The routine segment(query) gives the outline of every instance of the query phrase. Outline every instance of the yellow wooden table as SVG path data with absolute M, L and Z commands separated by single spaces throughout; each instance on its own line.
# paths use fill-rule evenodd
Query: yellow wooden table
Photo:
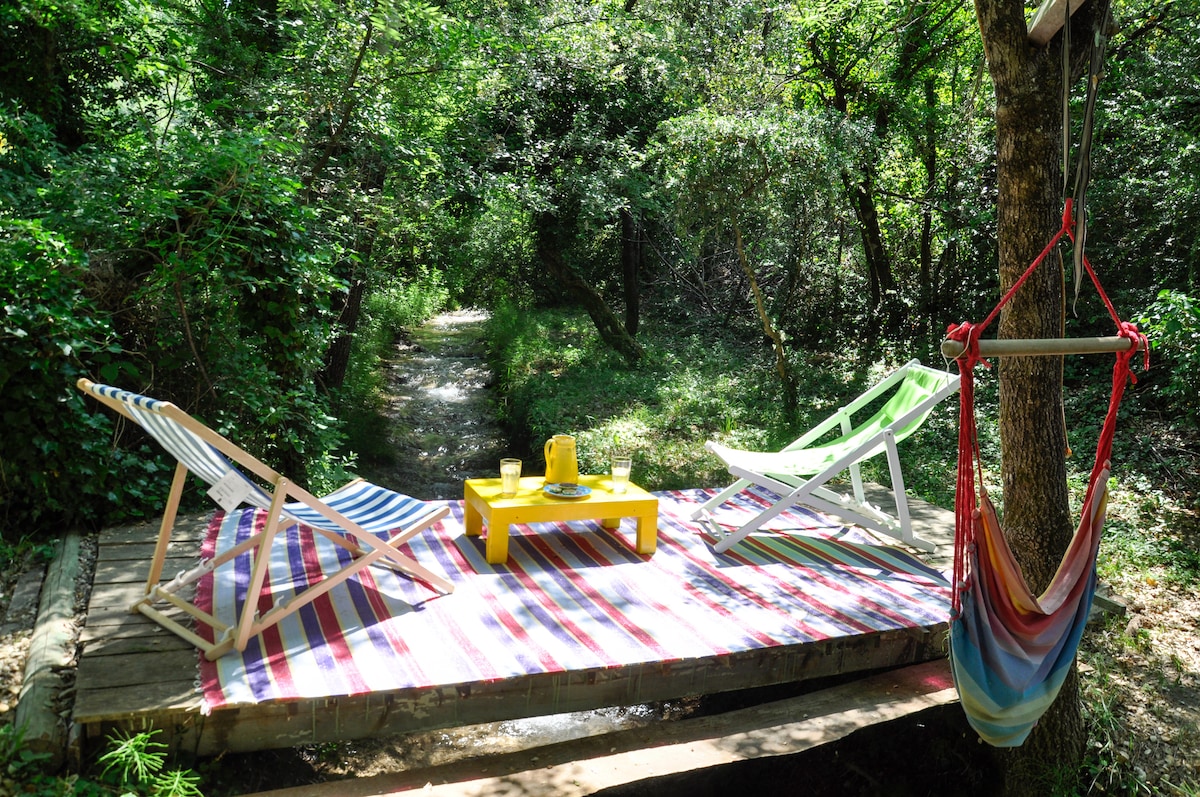
M 499 564 L 507 561 L 509 529 L 511 524 L 596 519 L 606 528 L 618 528 L 622 517 L 637 517 L 636 550 L 639 554 L 654 554 L 657 541 L 658 498 L 630 482 L 624 494 L 612 494 L 610 476 L 579 476 L 579 484 L 592 490 L 588 497 L 574 499 L 556 498 L 543 494 L 544 478 L 540 476 L 522 477 L 517 494 L 511 497 L 500 496 L 501 478 L 467 479 L 464 486 L 465 531 L 468 536 L 480 536 L 485 524 L 488 528 L 485 551 L 487 563 Z

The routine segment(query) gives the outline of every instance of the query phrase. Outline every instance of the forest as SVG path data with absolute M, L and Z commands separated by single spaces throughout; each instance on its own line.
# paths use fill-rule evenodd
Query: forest
M 481 308 L 491 314 L 502 411 L 516 441 L 542 439 L 548 430 L 638 435 L 591 408 L 587 385 L 570 384 L 574 416 L 540 404 L 571 353 L 558 349 L 559 366 L 531 355 L 535 329 L 601 363 L 615 383 L 728 353 L 671 423 L 674 461 L 653 463 L 651 489 L 711 474 L 687 470 L 708 435 L 764 444 L 790 440 L 811 416 L 813 395 L 858 383 L 881 365 L 916 358 L 935 366 L 948 325 L 985 317 L 1012 281 L 1004 165 L 1025 144 L 1006 138 L 1008 128 L 1050 132 L 1057 150 L 1037 164 L 1054 206 L 1086 187 L 1086 251 L 1114 305 L 1149 337 L 1154 367 L 1138 376 L 1135 411 L 1159 423 L 1128 447 L 1148 465 L 1139 492 L 1195 515 L 1196 486 L 1172 477 L 1195 467 L 1200 384 L 1200 6 L 1193 0 L 1088 1 L 1051 42 L 1027 46 L 1036 103 L 1016 104 L 987 36 L 995 18 L 1032 16 L 1037 6 L 994 0 L 832 0 L 762 4 L 735 0 L 512 0 L 20 0 L 0 8 L 0 426 L 0 510 L 5 555 L 71 527 L 93 528 L 156 514 L 171 468 L 156 448 L 86 401 L 74 385 L 81 376 L 172 401 L 316 491 L 341 483 L 368 450 L 379 401 L 379 353 L 408 327 L 447 307 Z M 1105 305 L 1069 265 L 1037 323 L 1078 336 L 1113 334 Z M 1071 362 L 1055 367 L 1069 404 L 1106 379 L 1103 367 Z M 1169 543 L 1200 573 L 1194 516 L 1190 541 Z M 946 505 L 954 477 L 941 469 L 929 497 Z M 1059 220 L 1025 232 L 1037 253 Z M 999 465 L 1003 433 L 987 440 Z
M 800 4 L 769 9 L 735 2 L 468 4 L 288 2 L 49 3 L 30 0 L 2 11 L 5 60 L 0 69 L 0 244 L 5 312 L 0 372 L 6 442 L 0 480 L 6 525 L 39 528 L 138 511 L 146 487 L 129 474 L 154 467 L 111 435 L 71 387 L 79 374 L 168 398 L 318 482 L 338 466 L 340 404 L 363 400 L 354 343 L 390 303 L 442 301 L 481 308 L 575 307 L 587 313 L 601 339 L 634 366 L 645 354 L 636 334 L 645 321 L 699 320 L 761 338 L 785 413 L 795 414 L 800 352 L 888 347 L 929 359 L 949 323 L 982 316 L 997 299 L 996 185 L 991 92 L 973 8 L 961 2 Z M 1098 97 L 1091 163 L 1089 253 L 1127 316 L 1147 319 L 1159 350 L 1153 379 L 1164 409 L 1195 421 L 1198 262 L 1196 23 L 1189 3 L 1119 6 Z M 1072 321 L 1077 333 L 1107 334 L 1102 309 L 1084 294 Z M 1077 128 L 1083 90 L 1069 92 Z

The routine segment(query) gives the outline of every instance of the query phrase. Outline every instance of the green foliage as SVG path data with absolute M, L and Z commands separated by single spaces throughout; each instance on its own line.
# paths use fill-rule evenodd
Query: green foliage
M 117 732 L 110 736 L 107 750 L 99 758 L 98 764 L 102 765 L 101 777 L 110 778 L 118 784 L 137 784 L 147 782 L 164 767 L 166 759 L 166 746 L 152 739 L 158 730 L 150 733 L 137 733 Z
M 51 428 L 79 426 L 91 447 L 47 441 L 56 457 L 75 454 L 66 481 L 118 508 L 108 519 L 148 511 L 163 492 L 158 448 L 72 395 L 74 377 L 83 374 L 175 402 L 313 490 L 344 473 L 348 462 L 332 453 L 342 444 L 341 423 L 332 417 L 321 379 L 337 321 L 353 327 L 355 318 L 335 318 L 335 301 L 350 283 L 408 269 L 420 198 L 410 188 L 436 169 L 435 158 L 419 138 L 441 123 L 421 88 L 430 78 L 401 78 L 411 67 L 432 76 L 461 43 L 462 28 L 431 6 L 394 4 L 383 14 L 372 4 L 312 4 L 273 12 L 233 3 L 219 15 L 195 15 L 188 5 L 122 4 L 101 15 L 88 5 L 65 9 L 36 2 L 4 14 L 3 37 L 27 37 L 0 71 L 0 83 L 34 93 L 41 104 L 0 109 L 0 217 L 37 218 L 49 234 L 80 253 L 69 277 L 79 285 L 78 324 L 112 318 L 111 344 L 122 352 L 76 352 L 75 373 L 36 393 L 7 395 L 17 383 L 0 384 L 9 399 L 37 398 L 37 408 L 69 410 Z M 8 478 L 0 499 L 23 489 L 20 503 L 2 501 L 12 521 L 25 505 L 49 518 L 57 503 Z M 59 477 L 56 460 L 25 446 L 38 466 L 20 469 L 25 481 Z M 86 81 L 50 95 L 45 80 L 55 69 Z M 441 288 L 430 294 L 412 294 L 406 314 L 446 300 Z M 58 51 L 39 50 L 41 41 L 54 41 Z M 69 146 L 60 136 L 71 127 Z
M 778 336 L 776 378 L 786 402 L 793 402 L 797 391 L 794 361 L 803 357 L 799 350 L 823 345 L 840 338 L 866 288 L 855 276 L 828 271 L 823 265 L 836 260 L 842 245 L 838 211 L 841 174 L 855 158 L 853 151 L 838 152 L 828 144 L 836 134 L 824 115 L 793 111 L 747 115 L 720 115 L 700 111 L 662 123 L 650 155 L 657 186 L 654 195 L 673 215 L 674 231 L 683 254 L 674 268 L 696 275 L 685 284 L 695 287 L 694 303 L 715 314 L 751 321 L 773 337 Z M 732 282 L 737 290 L 721 289 Z M 723 275 L 714 286 L 712 276 Z
M 204 797 L 200 788 L 201 778 L 189 769 L 168 768 L 166 747 L 153 739 L 160 731 L 156 729 L 137 733 L 115 732 L 108 737 L 105 750 L 97 761 L 100 771 L 93 781 L 73 774 L 57 776 L 45 772 L 50 755 L 35 753 L 28 748 L 21 730 L 10 724 L 0 724 L 0 793 L 36 797 L 101 797 L 114 794 L 123 797 Z
M 108 736 L 105 752 L 99 756 L 97 764 L 100 768 L 99 781 L 113 785 L 121 794 L 150 795 L 157 797 L 202 797 L 199 776 L 189 770 L 167 769 L 167 747 L 153 738 L 161 732 L 158 728 L 147 731 L 137 732 L 116 731 Z
M 586 317 L 558 311 L 530 311 L 508 306 L 492 315 L 487 333 L 494 370 L 499 374 L 505 401 L 501 410 L 508 425 L 522 435 L 527 435 L 537 458 L 543 441 L 554 434 L 574 434 L 578 438 L 581 469 L 597 473 L 607 469 L 609 452 L 616 447 L 633 452 L 635 481 L 649 489 L 676 489 L 723 481 L 721 464 L 703 450 L 704 441 L 722 433 L 736 444 L 763 445 L 782 419 L 768 387 L 769 352 L 755 349 L 714 328 L 687 324 L 647 327 L 640 336 L 647 350 L 646 362 L 632 369 L 599 342 Z
M 479 199 L 479 208 L 466 219 L 442 219 L 447 223 L 436 230 L 442 233 L 437 240 L 444 243 L 439 259 L 445 270 L 448 285 L 462 304 L 491 310 L 507 303 L 529 306 L 544 287 L 538 277 L 530 213 L 515 199 L 516 187 L 512 178 L 502 177 L 492 180 Z M 451 239 L 450 230 L 454 230 L 462 240 Z
M 1084 678 L 1083 716 L 1088 730 L 1089 743 L 1079 778 L 1084 781 L 1082 793 L 1123 794 L 1150 794 L 1154 792 L 1145 780 L 1145 773 L 1134 766 L 1138 752 L 1130 747 L 1130 740 L 1124 740 L 1117 708 L 1113 705 L 1111 697 L 1095 677 Z M 1079 791 L 1061 792 L 1072 795 Z
M 1131 0 L 1113 8 L 1119 29 L 1109 45 L 1104 79 L 1100 85 L 1096 135 L 1092 153 L 1092 187 L 1088 195 L 1089 228 L 1087 246 L 1093 263 L 1106 265 L 1122 284 L 1149 294 L 1168 285 L 1193 297 L 1200 291 L 1200 241 L 1194 233 L 1200 224 L 1200 131 L 1196 76 L 1200 74 L 1200 18 L 1189 3 L 1159 4 L 1150 0 Z
M 300 200 L 301 186 L 282 163 L 295 150 L 287 143 L 265 143 L 260 129 L 211 135 L 182 130 L 166 140 L 173 154 L 169 161 L 151 161 L 151 150 L 136 168 L 126 161 L 124 172 L 90 168 L 91 158 L 80 157 L 47 194 L 56 207 L 109 223 L 126 241 L 128 247 L 106 258 L 107 272 L 89 274 L 106 299 L 121 309 L 113 318 L 129 355 L 119 386 L 175 402 L 290 476 L 319 490 L 323 473 L 339 470 L 328 454 L 341 444 L 340 424 L 330 415 L 328 398 L 319 392 L 317 382 L 332 329 L 331 297 L 344 286 L 332 273 L 336 247 L 323 240 L 313 209 Z M 98 206 L 103 195 L 129 195 L 129 206 L 119 215 Z M 118 456 L 140 445 L 141 436 L 124 434 L 116 438 Z M 65 183 L 89 187 L 76 196 L 65 191 Z M 115 379 L 89 364 L 104 382 Z
M 449 300 L 449 291 L 445 285 L 443 273 L 422 265 L 414 276 L 407 278 L 394 278 L 368 296 L 364 316 L 364 324 L 368 329 L 365 336 L 377 345 L 392 343 L 404 329 L 420 325 L 445 308 Z
M 46 763 L 50 758 L 50 754 L 39 754 L 29 750 L 24 741 L 24 735 L 20 728 L 10 724 L 0 724 L 0 793 L 45 796 L 64 794 L 56 780 L 44 773 Z
M 786 361 L 799 370 L 813 351 L 881 330 L 868 298 L 885 265 L 897 284 L 883 301 L 902 317 L 896 334 L 920 345 L 993 290 L 989 109 L 969 8 L 943 2 L 878 6 L 838 2 L 810 8 L 671 1 L 655 10 L 609 4 L 430 6 L 405 1 L 383 7 L 359 1 L 263 7 L 233 2 L 215 16 L 187 4 L 125 3 L 108 10 L 33 1 L 4 11 L 2 36 L 13 56 L 0 69 L 4 96 L 18 100 L 0 107 L 0 209 L 5 219 L 35 219 L 70 250 L 83 313 L 112 328 L 106 351 L 76 355 L 76 371 L 175 401 L 296 478 L 328 479 L 343 471 L 344 428 L 323 388 L 331 343 L 358 319 L 340 313 L 348 285 L 440 282 L 452 301 L 525 307 L 571 301 L 537 261 L 538 220 L 554 219 L 564 261 L 615 308 L 639 288 L 660 326 L 707 314 L 739 332 L 757 325 L 745 275 L 733 251 L 733 221 L 764 295 L 764 313 L 784 335 Z M 1092 225 L 1098 253 L 1122 230 L 1121 248 L 1139 258 L 1119 279 L 1130 280 L 1156 257 L 1163 282 L 1190 279 L 1194 183 L 1195 125 L 1186 122 L 1197 51 L 1194 20 L 1171 5 L 1117 43 L 1104 111 L 1117 123 L 1101 126 L 1097 146 L 1113 169 L 1098 169 L 1090 206 L 1106 223 Z M 161 466 L 152 447 L 71 398 L 68 378 L 37 394 L 36 407 L 71 407 L 53 424 L 77 442 L 35 454 L 37 467 L 8 466 L 3 495 L 20 494 L 47 523 L 76 482 L 86 483 L 80 512 L 96 517 L 102 499 L 135 514 L 161 494 Z M 637 217 L 641 278 L 627 286 L 620 265 L 622 210 Z M 442 289 L 398 298 L 385 287 L 364 312 L 399 318 L 410 309 L 372 310 L 372 303 L 443 301 Z M 355 346 L 354 393 L 369 396 L 374 344 Z M 1195 389 L 1172 380 L 1162 398 L 1195 416 Z M 1112 224 L 1124 196 L 1105 171 L 1130 175 L 1132 201 Z M 79 451 L 62 486 L 56 459 Z M 878 231 L 866 229 L 864 209 L 878 214 Z M 1136 18 L 1153 8 L 1139 1 L 1125 12 Z
M 692 321 L 652 324 L 640 336 L 647 350 L 647 362 L 631 369 L 598 342 L 585 317 L 565 312 L 524 310 L 509 306 L 494 313 L 488 324 L 489 355 L 505 399 L 499 410 L 512 431 L 529 442 L 536 458 L 543 440 L 563 432 L 577 436 L 581 468 L 594 472 L 606 470 L 609 451 L 619 448 L 633 452 L 637 483 L 652 489 L 723 485 L 729 479 L 718 461 L 704 450 L 704 441 L 717 438 L 729 445 L 764 450 L 781 448 L 882 376 L 887 367 L 881 362 L 865 366 L 854 358 L 812 357 L 798 361 L 805 376 L 800 416 L 787 419 L 775 392 L 770 349 L 755 336 Z M 956 457 L 955 413 L 933 413 L 924 432 L 906 443 L 901 452 L 908 490 L 916 495 L 952 506 Z M 864 476 L 887 483 L 886 461 L 864 463 Z
M 1193 424 L 1200 424 L 1200 301 L 1182 292 L 1164 289 L 1158 293 L 1156 301 L 1148 308 L 1144 317 L 1138 320 L 1140 328 L 1148 337 L 1156 357 L 1156 372 L 1167 374 L 1167 383 L 1157 386 L 1157 390 L 1164 399 Z
M 39 530 L 69 522 L 94 521 L 106 512 L 110 498 L 129 498 L 137 487 L 125 488 L 106 467 L 109 455 L 103 420 L 84 414 L 73 383 L 89 367 L 113 380 L 130 373 L 120 358 L 121 348 L 103 315 L 84 294 L 85 256 L 41 223 L 0 219 L 0 392 L 5 398 L 0 420 L 5 430 L 5 444 L 0 454 L 0 512 L 5 529 Z
M 1121 516 L 1108 520 L 1101 546 L 1102 554 L 1098 563 L 1098 571 L 1102 579 L 1115 583 L 1122 581 L 1131 573 L 1140 573 L 1158 583 L 1190 590 L 1200 583 L 1200 531 L 1190 513 L 1160 508 L 1153 517 L 1144 515 L 1137 522 Z M 1166 522 L 1156 521 L 1162 517 Z

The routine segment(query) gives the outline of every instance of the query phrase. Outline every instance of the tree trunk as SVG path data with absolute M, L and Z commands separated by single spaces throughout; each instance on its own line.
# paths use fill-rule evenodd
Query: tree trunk
M 924 86 L 925 111 L 924 138 L 921 143 L 921 158 L 925 174 L 924 201 L 921 206 L 921 224 L 919 250 L 919 307 L 921 315 L 928 320 L 926 333 L 931 334 L 936 330 L 932 325 L 933 309 L 932 263 L 933 259 L 933 207 L 936 200 L 937 182 L 938 148 L 936 110 L 938 100 L 935 81 L 932 76 L 925 79 Z
M 621 232 L 621 255 L 625 304 L 625 329 L 631 337 L 636 337 L 640 318 L 640 269 L 642 254 L 642 242 L 641 227 L 637 219 L 629 209 L 622 208 L 620 212 Z
M 1002 293 L 1019 278 L 1061 224 L 1061 34 L 1045 48 L 1034 48 L 1028 40 L 1023 4 L 1017 0 L 976 0 L 975 4 L 996 96 L 999 268 Z M 1050 581 L 1072 536 L 1065 468 L 1066 440 L 1062 407 L 1062 363 L 1059 357 L 1013 357 L 1002 360 L 999 369 L 1004 529 L 1011 547 L 1033 591 L 1040 592 Z M 1013 795 L 1047 793 L 1056 776 L 1079 769 L 1086 741 L 1079 700 L 1077 675 L 1073 669 L 1059 696 L 1021 747 L 999 752 L 1005 773 L 1004 792 Z M 1052 256 L 1037 270 L 1007 306 L 1000 319 L 999 337 L 1058 337 L 1062 335 L 1064 290 L 1061 268 Z M 1091 38 L 1083 33 L 1071 39 L 1086 44 Z
M 767 310 L 759 284 L 745 251 L 740 225 L 734 220 L 733 225 L 737 255 L 739 262 L 748 280 L 755 303 L 755 307 L 765 334 L 771 341 L 776 363 L 776 369 L 781 381 L 785 414 L 788 419 L 795 419 L 798 406 L 798 391 L 787 362 L 787 358 L 782 335 L 772 322 Z
M 620 354 L 631 364 L 638 362 L 644 354 L 642 347 L 630 335 L 599 293 L 563 260 L 561 253 L 563 248 L 560 238 L 558 220 L 550 213 L 539 214 L 535 222 L 537 255 L 549 275 L 585 309 L 605 343 Z
M 890 258 L 883 240 L 878 211 L 875 203 L 873 175 L 865 167 L 860 180 L 856 181 L 848 175 L 843 180 L 855 214 L 862 243 L 869 281 L 870 309 L 876 311 L 884 302 L 885 296 L 896 289 Z
M 338 295 L 341 305 L 338 309 L 338 319 L 335 327 L 338 331 L 326 353 L 325 364 L 318 381 L 326 391 L 343 387 L 349 364 L 354 336 L 359 322 L 366 283 L 362 279 L 353 281 L 345 298 Z

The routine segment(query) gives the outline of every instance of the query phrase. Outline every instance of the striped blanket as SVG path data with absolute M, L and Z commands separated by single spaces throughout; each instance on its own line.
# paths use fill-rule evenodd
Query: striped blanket
M 403 546 L 416 560 L 447 576 L 457 587 L 452 595 L 433 597 L 427 589 L 385 569 L 370 568 L 252 640 L 246 651 L 199 663 L 204 709 L 292 698 L 332 697 L 406 688 L 444 686 L 538 674 L 684 660 L 888 630 L 930 626 L 949 621 L 950 590 L 944 576 L 901 550 L 881 545 L 859 529 L 843 527 L 803 508 L 792 509 L 723 555 L 713 553 L 714 538 L 688 517 L 713 491 L 660 492 L 659 547 L 653 556 L 638 555 L 633 548 L 634 521 L 626 520 L 618 530 L 605 530 L 595 520 L 513 527 L 507 563 L 487 564 L 481 538 L 464 536 L 462 502 L 448 502 L 452 515 Z M 265 600 L 278 600 L 340 565 L 345 552 L 304 527 L 293 527 L 273 549 Z M 248 576 L 247 559 L 221 567 L 200 582 L 197 605 L 230 622 Z M 265 520 L 261 509 L 215 514 L 203 550 L 206 557 L 254 533 Z M 769 504 L 771 497 L 746 492 L 715 514 L 719 523 L 737 526 Z

